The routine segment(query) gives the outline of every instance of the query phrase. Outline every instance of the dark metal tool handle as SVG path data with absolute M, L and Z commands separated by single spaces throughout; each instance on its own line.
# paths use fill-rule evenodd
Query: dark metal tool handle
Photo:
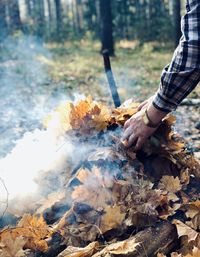
M 104 64 L 104 66 L 107 78 L 111 92 L 111 93 L 115 107 L 119 107 L 121 104 L 121 103 L 117 89 L 117 88 L 113 74 L 110 61 L 109 54 L 108 50 L 104 50 L 102 54 L 103 54 Z

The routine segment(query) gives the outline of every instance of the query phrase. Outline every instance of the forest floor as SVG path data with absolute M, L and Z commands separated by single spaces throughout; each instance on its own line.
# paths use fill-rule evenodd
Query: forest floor
M 95 100 L 113 104 L 105 74 L 102 57 L 99 52 L 100 46 L 98 42 L 85 41 L 75 42 L 67 42 L 63 44 L 51 43 L 43 45 L 36 39 L 30 37 L 18 40 L 9 39 L 0 55 L 0 80 L 1 84 L 0 95 L 0 99 L 6 99 L 6 101 L 0 101 L 0 122 L 1 120 L 0 132 L 2 136 L 0 143 L 1 148 L 0 155 L 3 155 L 12 148 L 11 140 L 13 142 L 26 132 L 34 129 L 38 127 L 43 117 L 57 105 L 62 101 L 66 99 L 76 99 L 86 95 L 91 95 Z M 157 43 L 149 43 L 139 46 L 138 42 L 132 41 L 122 41 L 116 44 L 116 57 L 111 58 L 112 67 L 119 93 L 122 102 L 132 97 L 136 101 L 141 101 L 152 95 L 158 87 L 161 72 L 163 68 L 171 59 L 173 52 L 173 47 L 168 46 Z M 176 127 L 177 131 L 190 140 L 190 144 L 194 147 L 197 152 L 198 158 L 200 147 L 199 130 L 194 127 L 199 119 L 200 107 L 191 107 L 181 106 L 176 113 L 178 122 Z M 200 90 L 198 88 L 190 97 L 200 97 Z

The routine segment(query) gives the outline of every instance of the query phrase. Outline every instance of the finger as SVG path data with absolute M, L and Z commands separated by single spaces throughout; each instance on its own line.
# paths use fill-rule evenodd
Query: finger
M 123 141 L 129 138 L 133 131 L 132 127 L 130 125 L 124 132 L 122 138 Z
M 129 137 L 129 138 L 128 142 L 127 147 L 130 147 L 136 144 L 137 140 L 137 136 L 133 134 Z
M 148 102 L 148 100 L 146 100 L 140 104 L 137 109 L 137 111 L 143 110 L 142 109 Z
M 144 144 L 146 140 L 145 138 L 138 138 L 136 145 L 134 149 L 136 151 L 140 150 Z
M 130 125 L 131 120 L 129 119 L 125 122 L 124 127 L 124 129 L 127 129 Z

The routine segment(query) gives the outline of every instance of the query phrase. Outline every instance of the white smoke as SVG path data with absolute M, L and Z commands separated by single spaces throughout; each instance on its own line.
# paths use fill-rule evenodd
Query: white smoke
M 74 149 L 70 141 L 64 144 L 65 138 L 58 138 L 51 129 L 47 130 L 42 129 L 42 119 L 61 102 L 67 99 L 64 84 L 55 84 L 48 75 L 47 68 L 40 60 L 40 56 L 45 58 L 51 60 L 52 56 L 41 40 L 35 37 L 22 36 L 19 38 L 8 37 L 0 46 L 0 135 L 0 179 L 0 216 L 7 206 L 7 197 L 8 199 L 8 209 L 14 205 L 19 209 L 23 209 L 22 202 L 18 199 L 23 199 L 29 200 L 29 204 L 49 191 L 55 189 L 55 186 L 59 186 L 62 181 L 59 181 L 59 174 L 65 166 L 66 156 Z M 45 174 L 49 172 L 57 173 L 53 182 L 54 188 L 45 188 L 41 189 L 40 180 L 45 180 Z

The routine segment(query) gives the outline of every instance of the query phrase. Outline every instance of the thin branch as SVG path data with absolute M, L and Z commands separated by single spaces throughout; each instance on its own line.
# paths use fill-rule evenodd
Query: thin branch
M 2 219 L 5 214 L 8 208 L 9 193 L 5 183 L 3 179 L 0 177 L 0 180 L 6 192 L 6 199 L 4 203 L 6 205 L 4 210 L 1 216 L 0 215 L 0 219 L 1 217 Z

